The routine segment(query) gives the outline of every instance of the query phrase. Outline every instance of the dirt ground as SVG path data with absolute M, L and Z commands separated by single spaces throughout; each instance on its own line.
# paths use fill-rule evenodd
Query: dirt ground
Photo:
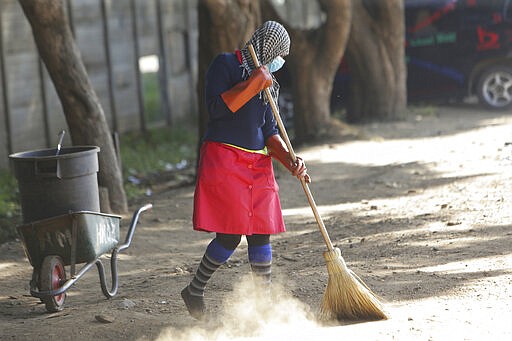
M 328 279 L 323 253 L 325 246 L 299 183 L 282 170 L 277 172 L 283 209 L 288 232 L 273 238 L 273 291 L 271 296 L 259 299 L 253 295 L 246 254 L 247 246 L 243 242 L 229 262 L 216 273 L 207 288 L 205 300 L 211 312 L 210 321 L 198 322 L 188 315 L 179 294 L 191 277 L 212 235 L 192 231 L 191 224 L 193 186 L 158 191 L 132 206 L 132 211 L 147 202 L 154 203 L 154 209 L 141 217 L 132 245 L 119 258 L 119 290 L 117 296 L 108 300 L 102 295 L 97 272 L 94 267 L 68 291 L 64 311 L 46 314 L 44 305 L 28 293 L 32 270 L 19 241 L 0 245 L 0 339 L 5 340 L 214 340 L 252 339 L 312 340 L 323 338 L 373 340 L 512 340 L 512 209 L 512 116 L 508 113 L 490 113 L 470 105 L 419 108 L 408 121 L 355 127 L 358 137 L 297 149 L 298 154 L 306 160 L 313 182 L 311 188 L 332 240 L 341 249 L 348 266 L 383 300 L 390 319 L 376 322 L 318 322 L 316 316 Z M 131 219 L 123 217 L 122 237 Z

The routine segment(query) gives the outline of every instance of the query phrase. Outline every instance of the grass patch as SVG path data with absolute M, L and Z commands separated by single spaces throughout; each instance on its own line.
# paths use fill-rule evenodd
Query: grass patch
M 144 93 L 144 106 L 146 113 L 146 119 L 150 122 L 157 122 L 165 120 L 161 108 L 161 99 L 159 87 L 158 73 L 154 72 L 150 72 L 148 73 L 143 73 L 142 78 Z
M 121 154 L 123 170 L 123 176 L 125 180 L 125 189 L 129 201 L 144 194 L 146 190 L 140 183 L 143 179 L 162 172 L 190 167 L 195 164 L 197 140 L 197 133 L 193 128 L 175 127 L 173 128 L 167 127 L 153 129 L 144 134 L 140 133 L 134 133 L 126 134 L 121 137 Z
M 0 170 L 0 243 L 9 240 L 15 239 L 18 235 L 15 227 L 20 224 L 21 219 L 20 215 L 19 194 L 16 180 L 13 174 L 7 170 Z

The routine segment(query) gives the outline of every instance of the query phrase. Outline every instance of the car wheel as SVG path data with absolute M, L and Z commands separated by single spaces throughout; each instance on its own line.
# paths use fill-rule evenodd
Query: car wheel
M 483 72 L 479 79 L 477 86 L 477 92 L 480 103 L 488 109 L 497 110 L 503 110 L 512 107 L 512 68 L 505 66 L 495 66 Z

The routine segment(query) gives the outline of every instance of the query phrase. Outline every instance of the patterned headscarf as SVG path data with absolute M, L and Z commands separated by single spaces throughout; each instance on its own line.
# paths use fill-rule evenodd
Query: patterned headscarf
M 267 21 L 254 32 L 252 36 L 241 51 L 242 59 L 242 66 L 244 70 L 243 75 L 243 79 L 247 79 L 255 67 L 248 48 L 248 44 L 252 44 L 254 48 L 259 61 L 261 65 L 265 65 L 269 63 L 278 56 L 284 57 L 289 54 L 290 44 L 290 38 L 285 28 L 277 22 L 273 21 Z M 279 92 L 279 84 L 272 74 L 273 84 L 270 91 L 277 105 L 277 101 Z M 260 92 L 260 97 L 263 97 L 265 103 L 267 103 L 267 99 Z

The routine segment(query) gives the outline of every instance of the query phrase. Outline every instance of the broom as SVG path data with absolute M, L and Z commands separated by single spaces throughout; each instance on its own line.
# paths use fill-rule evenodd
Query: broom
M 300 181 L 312 210 L 328 250 L 323 253 L 326 264 L 329 277 L 320 312 L 322 318 L 327 319 L 335 318 L 339 320 L 344 319 L 358 320 L 359 319 L 374 320 L 387 319 L 387 316 L 382 309 L 382 304 L 376 296 L 369 288 L 354 272 L 349 269 L 341 256 L 341 252 L 339 248 L 335 248 L 332 243 L 308 185 L 303 177 Z M 269 88 L 265 88 L 265 94 L 271 106 L 272 111 L 279 128 L 284 141 L 288 148 L 291 158 L 295 162 L 297 158 L 295 154 L 286 130 L 279 114 L 279 111 L 271 95 Z M 247 44 L 255 66 L 260 68 L 260 64 L 252 44 Z

